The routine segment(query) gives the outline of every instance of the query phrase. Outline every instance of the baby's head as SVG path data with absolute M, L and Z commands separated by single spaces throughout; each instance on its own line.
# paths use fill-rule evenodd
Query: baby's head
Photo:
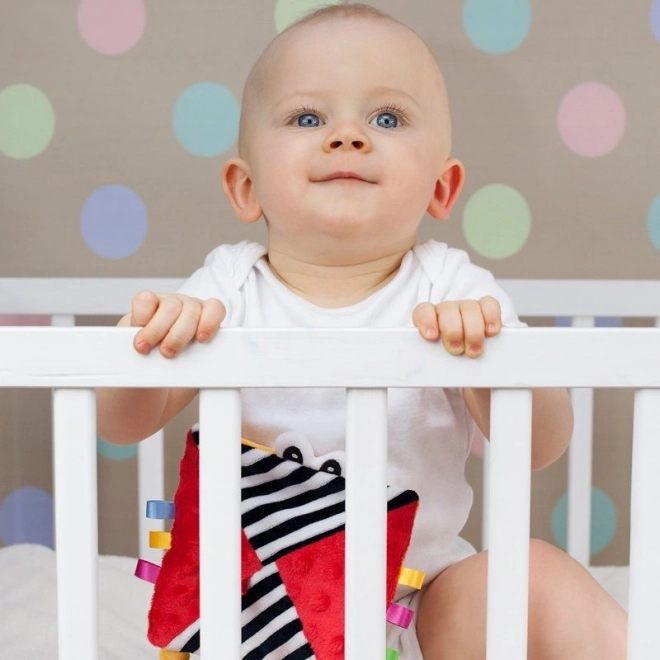
M 451 127 L 446 91 L 441 71 L 427 46 L 411 29 L 383 13 L 365 5 L 349 4 L 327 7 L 309 15 L 280 33 L 266 48 L 248 76 L 243 97 L 238 157 L 228 162 L 223 173 L 225 189 L 240 219 L 253 222 L 264 215 L 269 226 L 269 245 L 328 250 L 346 245 L 346 240 L 386 241 L 394 248 L 414 243 L 417 228 L 426 212 L 439 219 L 447 218 L 463 182 L 463 166 L 451 157 Z

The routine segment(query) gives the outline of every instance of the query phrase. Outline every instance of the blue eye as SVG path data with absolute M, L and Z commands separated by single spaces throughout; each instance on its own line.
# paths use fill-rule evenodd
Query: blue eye
M 297 118 L 297 125 L 303 127 L 316 127 L 320 126 L 322 122 L 319 117 L 315 114 L 311 113 L 304 113 Z
M 377 126 L 388 129 L 396 128 L 399 124 L 399 120 L 397 116 L 390 112 L 380 112 L 374 120 Z

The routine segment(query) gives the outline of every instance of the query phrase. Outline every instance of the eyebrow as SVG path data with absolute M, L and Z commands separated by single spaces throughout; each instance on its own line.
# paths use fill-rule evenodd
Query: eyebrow
M 372 88 L 371 93 L 378 96 L 397 96 L 402 97 L 409 103 L 419 106 L 419 102 L 415 97 L 401 89 L 388 87 L 389 86 L 379 86 Z
M 385 86 L 376 86 L 369 89 L 367 96 L 382 97 L 396 97 L 404 99 L 407 103 L 419 108 L 419 102 L 415 97 L 401 89 Z M 330 94 L 322 89 L 302 89 L 283 97 L 275 103 L 273 107 L 277 109 L 284 105 L 289 105 L 298 98 L 317 98 L 322 99 Z

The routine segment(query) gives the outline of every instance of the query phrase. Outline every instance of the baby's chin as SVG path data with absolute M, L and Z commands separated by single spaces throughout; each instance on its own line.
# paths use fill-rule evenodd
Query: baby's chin
M 402 255 L 414 246 L 417 238 L 415 232 L 405 236 L 382 235 L 368 227 L 360 226 L 352 226 L 336 222 L 327 222 L 314 233 L 303 232 L 293 235 L 282 236 L 276 232 L 269 230 L 268 243 L 268 250 L 288 255 L 305 262 L 328 266 L 349 266 L 367 263 L 389 258 L 395 255 Z

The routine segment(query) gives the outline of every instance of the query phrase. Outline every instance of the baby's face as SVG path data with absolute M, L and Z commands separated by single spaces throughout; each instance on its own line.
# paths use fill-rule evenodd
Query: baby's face
M 250 96 L 243 151 L 250 170 L 255 193 L 269 224 L 269 245 L 275 249 L 333 251 L 336 246 L 349 241 L 377 242 L 387 249 L 404 249 L 414 243 L 416 230 L 433 196 L 437 179 L 442 173 L 450 152 L 449 115 L 441 74 L 424 44 L 409 30 L 392 22 L 372 19 L 336 20 L 312 22 L 283 35 L 275 44 L 257 79 L 258 92 Z

